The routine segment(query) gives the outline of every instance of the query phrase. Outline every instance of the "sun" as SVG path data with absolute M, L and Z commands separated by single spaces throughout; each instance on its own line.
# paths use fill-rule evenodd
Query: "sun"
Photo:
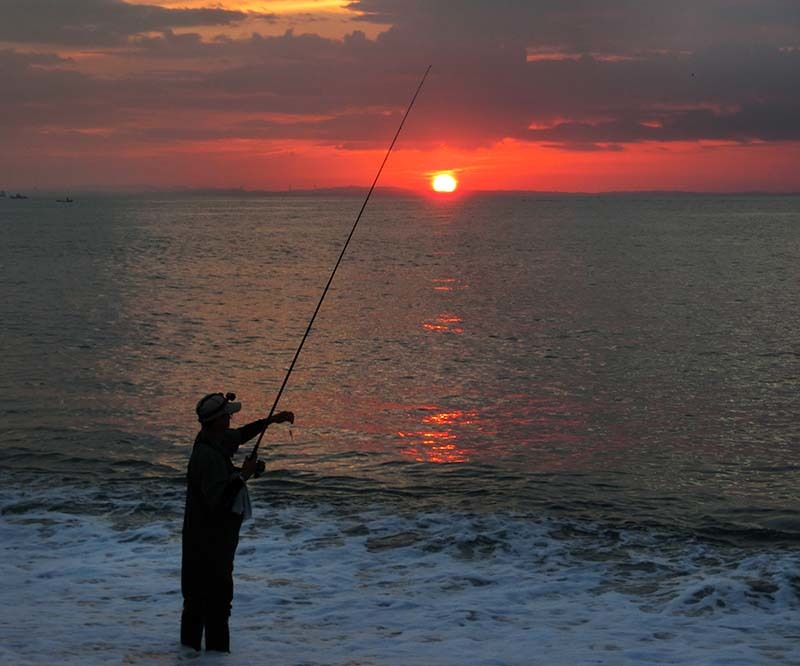
M 432 189 L 437 192 L 449 193 L 456 190 L 458 183 L 451 173 L 438 173 L 433 178 L 431 182 Z

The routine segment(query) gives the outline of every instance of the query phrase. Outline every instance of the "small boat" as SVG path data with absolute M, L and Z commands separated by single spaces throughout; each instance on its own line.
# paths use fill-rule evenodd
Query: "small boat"
M 73 203 L 73 199 L 66 197 L 67 198 L 55 200 L 58 203 Z
M 12 199 L 28 199 L 28 197 L 19 193 L 17 193 L 15 194 L 10 196 L 9 198 Z

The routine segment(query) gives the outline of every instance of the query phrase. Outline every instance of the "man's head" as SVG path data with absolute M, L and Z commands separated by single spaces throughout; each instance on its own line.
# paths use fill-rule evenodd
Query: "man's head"
M 234 402 L 236 396 L 232 393 L 223 394 L 221 393 L 212 393 L 205 396 L 197 403 L 196 412 L 199 420 L 204 428 L 227 428 L 230 422 L 230 416 L 241 409 L 241 402 Z

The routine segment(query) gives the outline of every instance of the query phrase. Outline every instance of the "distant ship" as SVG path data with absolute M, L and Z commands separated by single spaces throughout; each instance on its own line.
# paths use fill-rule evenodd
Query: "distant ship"
M 55 200 L 58 203 L 73 203 L 73 199 L 66 197 L 67 198 Z
M 28 197 L 19 193 L 17 193 L 15 194 L 10 196 L 9 198 L 12 199 L 28 199 Z

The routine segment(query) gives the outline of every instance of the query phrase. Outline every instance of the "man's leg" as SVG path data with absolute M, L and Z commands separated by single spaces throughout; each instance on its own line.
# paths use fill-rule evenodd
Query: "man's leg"
M 182 644 L 193 648 L 197 651 L 201 650 L 204 621 L 205 604 L 203 586 L 203 567 L 198 563 L 184 557 L 182 562 L 181 579 L 181 588 L 184 601 L 182 614 L 180 635 Z
M 203 616 L 201 612 L 190 603 L 185 600 L 181 620 L 181 629 L 180 633 L 181 639 L 181 644 L 186 646 L 191 647 L 197 651 L 201 650 L 203 630 Z
M 213 591 L 213 595 L 209 600 L 205 621 L 206 636 L 205 641 L 207 650 L 211 651 L 230 652 L 230 645 L 229 622 L 233 589 L 232 576 L 228 576 L 227 580 L 216 580 Z
M 229 616 L 229 612 L 222 612 L 216 611 L 208 616 L 206 620 L 206 651 L 230 652 Z
M 207 580 L 208 602 L 205 620 L 206 624 L 206 650 L 213 651 L 230 652 L 229 620 L 233 595 L 233 551 L 225 561 L 219 562 L 213 576 Z

